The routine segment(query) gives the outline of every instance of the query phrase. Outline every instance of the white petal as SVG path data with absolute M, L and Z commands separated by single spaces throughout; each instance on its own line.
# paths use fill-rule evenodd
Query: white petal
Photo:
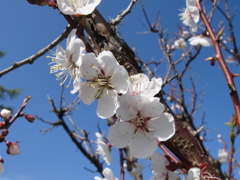
M 105 73 L 106 76 L 111 76 L 115 70 L 119 65 L 119 64 L 114 56 L 111 51 L 102 51 L 98 56 L 99 63 L 102 65 L 102 68 Z
M 191 37 L 189 40 L 191 45 L 195 46 L 199 44 L 199 36 L 193 36 L 195 37 Z
M 195 0 L 186 0 L 186 4 L 187 8 L 189 6 L 196 6 L 196 4 Z
M 208 47 L 213 45 L 212 40 L 211 39 L 206 37 L 202 37 L 202 39 L 201 37 L 199 43 L 203 46 L 204 46 Z
M 89 105 L 90 104 L 95 100 L 98 93 L 98 88 L 93 88 L 90 86 L 88 86 L 89 83 L 85 81 L 86 82 L 81 83 L 80 87 L 80 91 L 79 96 L 84 103 L 85 104 Z
M 146 88 L 144 92 L 141 94 L 145 94 L 143 95 L 150 97 L 154 97 L 154 95 L 156 95 L 161 89 L 162 84 L 162 80 L 161 78 L 157 78 L 157 80 L 154 76 L 154 79 L 153 77 L 149 83 L 148 83 Z
M 119 106 L 119 104 L 117 96 L 117 92 L 113 90 L 108 90 L 105 88 L 99 100 L 97 110 L 97 115 L 101 118 L 108 118 L 112 116 L 116 113 L 116 111 Z
M 84 79 L 91 80 L 95 77 L 98 77 L 99 69 L 98 71 L 99 67 L 99 64 L 97 59 L 94 53 L 88 53 L 87 55 L 86 53 L 82 60 L 82 65 L 80 66 L 80 70 L 82 78 Z
M 154 129 L 153 133 L 153 137 L 154 137 L 160 141 L 165 141 L 172 137 L 174 135 L 175 131 L 175 126 L 174 119 L 172 115 L 168 113 L 163 113 L 160 117 L 160 118 L 154 120 L 150 120 L 148 123 L 148 125 L 149 127 Z
M 128 73 L 124 67 L 119 65 L 119 66 L 115 68 L 115 70 L 112 75 L 112 77 L 110 81 L 110 82 L 114 87 L 115 90 L 119 93 L 125 94 L 126 93 L 128 89 L 129 83 Z
M 159 173 L 160 174 L 165 174 L 168 170 L 166 168 L 167 165 L 169 165 L 169 163 L 167 159 L 166 159 L 164 155 L 158 152 L 154 152 L 152 156 L 150 157 L 151 163 L 151 165 L 155 172 Z
M 73 90 L 71 90 L 71 94 L 75 94 L 76 92 L 80 90 L 81 82 L 82 82 L 80 78 L 77 76 L 76 76 L 73 82 Z
M 101 1 L 102 0 L 96 0 L 92 1 L 88 1 L 90 2 L 84 6 L 80 7 L 76 10 L 76 14 L 87 15 L 93 12 L 96 7 Z
M 117 116 L 119 119 L 127 121 L 132 119 L 135 118 L 138 112 L 139 111 L 137 106 L 136 106 L 138 102 L 138 100 L 135 96 L 131 96 L 127 94 L 125 95 L 123 95 L 119 97 L 120 106 L 117 110 Z
M 111 126 L 110 126 L 108 135 L 108 139 L 110 143 L 114 146 L 118 148 L 123 148 L 127 146 L 133 138 L 134 134 L 135 127 L 129 123 L 127 122 L 122 122 L 124 121 L 120 122 L 119 122 Z
M 145 117 L 149 117 L 153 118 L 158 117 L 161 115 L 165 108 L 163 104 L 159 102 L 159 98 L 152 98 L 150 99 L 149 97 L 140 95 L 137 97 L 139 97 L 138 102 L 138 108 L 141 114 Z
M 57 3 L 59 10 L 64 14 L 73 15 L 75 13 L 71 7 L 71 2 L 67 0 L 58 0 Z
M 138 158 L 145 158 L 152 155 L 156 150 L 157 148 L 157 144 L 156 140 L 152 138 L 148 138 L 145 133 L 141 130 L 138 130 L 137 134 L 134 137 L 134 138 L 129 145 L 130 150 L 130 154 L 135 157 Z
M 72 54 L 74 49 L 75 43 L 75 37 L 76 39 L 75 35 L 77 30 L 75 29 L 71 31 L 71 32 L 68 36 L 66 46 L 66 53 L 67 57 L 70 57 Z
M 130 76 L 129 80 L 130 82 L 129 91 L 131 95 L 136 95 L 140 93 L 143 93 L 144 92 L 146 88 L 149 83 L 149 79 L 148 76 L 142 73 L 141 73 L 134 75 Z
M 200 180 L 200 169 L 196 167 L 192 168 L 188 171 L 188 176 L 187 180 Z
M 82 56 L 84 55 L 85 51 L 85 45 L 81 39 L 76 39 L 74 42 L 74 47 L 72 57 L 72 61 L 76 63 L 78 60 L 82 61 Z M 83 62 L 79 63 L 80 64 Z
M 103 173 L 103 174 L 106 179 L 107 180 L 114 180 L 114 176 L 112 170 L 108 168 L 105 168 L 102 173 Z

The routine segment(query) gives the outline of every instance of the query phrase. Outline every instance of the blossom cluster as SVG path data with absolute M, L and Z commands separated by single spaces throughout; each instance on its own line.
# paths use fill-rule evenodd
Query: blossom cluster
M 56 51 L 53 55 L 50 69 L 50 73 L 55 73 L 58 79 L 62 80 L 61 85 L 70 77 L 67 87 L 71 84 L 71 79 L 73 79 L 73 89 L 71 93 L 78 93 L 78 95 L 85 104 L 90 105 L 94 100 L 98 100 L 97 115 L 102 119 L 112 117 L 115 113 L 118 120 L 116 124 L 112 125 L 109 129 L 108 138 L 110 144 L 118 148 L 122 148 L 129 146 L 131 155 L 137 158 L 145 158 L 153 154 L 153 153 L 157 148 L 157 141 L 165 141 L 172 137 L 175 132 L 174 119 L 171 114 L 164 112 L 164 105 L 160 103 L 160 99 L 154 96 L 161 90 L 162 80 L 161 78 L 154 78 L 150 81 L 147 75 L 141 73 L 129 77 L 125 68 L 119 64 L 113 54 L 109 51 L 103 51 L 96 56 L 94 53 L 85 53 L 85 45 L 81 40 L 75 37 L 76 30 L 73 30 L 68 37 L 65 51 L 60 45 L 57 46 Z M 108 149 L 107 148 L 102 141 L 100 135 L 97 135 L 98 139 L 98 149 Z
M 196 5 L 196 1 L 194 0 L 186 0 L 186 8 L 185 8 L 182 10 L 183 12 L 179 14 L 181 17 L 182 23 L 187 26 L 188 26 L 191 32 L 191 33 L 195 33 L 198 29 L 198 27 L 197 23 L 199 22 L 200 16 L 199 10 L 197 6 Z M 194 35 L 189 39 L 190 45 L 196 46 L 197 45 L 206 46 L 211 46 L 213 45 L 212 41 L 209 37 L 209 36 L 208 32 L 203 32 L 203 33 L 198 35 Z M 179 49 L 186 49 L 186 44 L 184 39 L 182 38 L 178 38 L 174 43 L 174 48 Z M 184 35 L 183 36 L 184 38 Z
M 8 125 L 10 120 L 12 117 L 12 112 L 10 110 L 6 109 L 2 109 L 0 113 L 0 116 L 3 120 L 4 121 L 0 121 L 0 129 L 2 129 L 2 132 L 0 134 L 0 138 L 1 142 L 5 142 L 7 149 L 6 151 L 8 155 L 14 156 L 20 154 L 21 152 L 20 148 L 18 143 L 20 142 L 16 141 L 14 142 L 6 141 L 5 139 L 9 132 L 6 126 Z M 4 170 L 4 164 L 3 166 L 4 161 L 0 155 L 0 174 L 2 174 Z
M 169 162 L 164 156 L 156 152 L 158 145 L 158 141 L 166 141 L 174 135 L 175 131 L 174 117 L 165 111 L 165 107 L 155 95 L 161 90 L 162 82 L 162 78 L 153 78 L 150 80 L 147 75 L 140 73 L 129 77 L 128 73 L 125 68 L 118 63 L 112 52 L 108 51 L 103 51 L 97 55 L 93 53 L 86 53 L 84 42 L 75 36 L 77 30 L 73 30 L 68 37 L 65 50 L 62 46 L 58 45 L 55 53 L 48 57 L 52 59 L 50 73 L 54 73 L 57 77 L 57 80 L 61 80 L 61 86 L 68 79 L 67 87 L 73 84 L 72 94 L 78 93 L 78 95 L 84 104 L 90 105 L 93 101 L 98 100 L 98 104 L 96 112 L 98 117 L 105 119 L 116 115 L 117 121 L 109 129 L 108 138 L 105 138 L 101 133 L 96 133 L 97 139 L 97 152 L 109 166 L 112 160 L 110 151 L 112 146 L 119 148 L 129 147 L 130 153 L 134 158 L 148 158 L 151 160 L 153 177 L 150 179 L 179 179 L 178 175 L 174 172 L 167 169 Z M 101 0 L 57 0 L 58 9 L 63 13 L 77 17 L 92 13 Z M 186 7 L 183 13 L 180 14 L 184 24 L 190 27 L 191 32 L 196 32 L 199 19 L 199 11 L 194 0 L 186 0 Z M 193 45 L 201 44 L 203 46 L 211 46 L 211 40 L 205 36 L 201 35 L 190 38 L 190 44 Z M 133 168 L 129 173 L 133 175 L 140 174 L 143 168 L 140 163 L 134 162 Z M 189 175 L 188 179 L 200 179 L 200 170 L 197 168 L 189 170 Z M 104 180 L 111 180 L 115 179 L 111 169 L 107 168 L 103 170 Z M 181 38 L 174 43 L 175 48 L 186 49 L 186 44 L 184 38 Z M 103 178 L 95 177 L 96 180 Z
M 162 82 L 162 78 L 153 78 L 149 80 L 148 76 L 142 73 L 130 76 L 124 67 L 119 64 L 111 51 L 103 51 L 96 56 L 94 53 L 86 53 L 84 43 L 75 36 L 76 30 L 73 30 L 68 36 L 65 50 L 61 45 L 57 45 L 56 52 L 49 56 L 52 60 L 50 69 L 50 73 L 54 73 L 63 85 L 68 78 L 67 86 L 73 85 L 72 94 L 78 93 L 78 95 L 84 104 L 90 105 L 93 101 L 98 100 L 98 104 L 96 112 L 99 117 L 104 119 L 111 117 L 116 114 L 117 120 L 115 124 L 110 126 L 107 139 L 104 138 L 102 134 L 96 132 L 97 140 L 97 152 L 105 161 L 109 166 L 111 163 L 111 157 L 110 150 L 112 145 L 119 148 L 129 147 L 131 155 L 137 158 L 146 158 L 152 155 L 157 149 L 158 141 L 166 141 L 174 135 L 175 129 L 174 119 L 171 114 L 164 112 L 165 107 L 155 95 L 161 90 Z M 132 169 L 131 174 L 138 174 L 143 169 L 136 162 Z M 109 173 L 113 176 L 107 168 L 104 172 L 107 177 Z

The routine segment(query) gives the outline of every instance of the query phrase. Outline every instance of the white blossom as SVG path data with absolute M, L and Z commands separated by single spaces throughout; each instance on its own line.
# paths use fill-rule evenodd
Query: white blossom
M 69 35 L 67 39 L 66 47 L 65 51 L 62 47 L 63 46 L 58 45 L 56 49 L 55 56 L 47 56 L 47 58 L 52 58 L 52 62 L 48 64 L 55 64 L 50 67 L 50 73 L 55 73 L 57 80 L 62 80 L 61 85 L 65 82 L 69 75 L 71 76 L 71 79 L 75 79 L 80 72 L 79 71 L 79 67 L 81 64 L 85 51 L 85 46 L 83 42 L 83 41 L 78 38 L 75 37 L 76 30 L 73 30 Z M 68 87 L 71 81 L 70 81 L 68 85 L 66 86 Z
M 97 154 L 99 154 L 107 164 L 108 165 L 110 165 L 112 161 L 112 157 L 109 150 L 110 147 L 105 143 L 103 135 L 97 132 L 95 134 L 97 137 Z
M 102 175 L 106 178 L 102 178 L 95 176 L 94 179 L 97 180 L 118 180 L 118 178 L 115 178 L 113 173 L 111 169 L 107 168 L 105 168 L 102 173 L 104 174 Z
M 12 143 L 8 141 L 6 143 L 7 147 L 8 145 L 7 153 L 13 156 L 16 155 L 20 154 L 21 152 L 20 148 L 18 144 L 18 141 L 16 141 L 13 143 Z
M 12 112 L 11 111 L 6 109 L 2 109 L 1 114 L 0 112 L 1 117 L 5 120 L 9 120 L 10 116 L 11 118 Z
M 97 58 L 93 53 L 86 54 L 80 67 L 81 75 L 83 79 L 87 80 L 81 84 L 80 88 L 80 92 L 79 96 L 85 104 L 90 104 L 96 99 L 98 99 L 97 115 L 101 118 L 108 118 L 114 115 L 116 111 L 119 106 L 118 97 L 118 93 L 122 94 L 126 93 L 128 88 L 129 82 L 128 74 L 125 68 L 118 63 L 113 54 L 109 51 L 104 51 L 99 54 Z
M 164 109 L 164 105 L 159 102 L 159 98 L 149 98 L 146 96 L 139 95 L 133 96 L 127 94 L 123 95 L 119 98 L 120 106 L 117 111 L 117 117 L 121 121 L 109 127 L 108 139 L 112 145 L 118 148 L 123 148 L 129 145 L 130 153 L 133 156 L 137 158 L 145 158 L 152 155 L 157 148 L 157 143 L 156 139 L 159 141 L 165 141 L 172 137 L 175 132 L 175 128 L 174 119 L 171 115 L 167 113 L 163 113 Z
M 181 14 L 178 14 L 182 17 L 180 18 L 183 22 L 183 24 L 190 27 L 192 32 L 196 32 L 197 30 L 197 24 L 199 20 L 200 16 L 199 15 L 199 11 L 197 7 L 196 8 L 196 4 L 195 0 L 186 0 L 186 7 Z
M 199 168 L 195 167 L 194 167 L 190 169 L 189 169 L 188 173 L 188 177 L 187 180 L 200 180 L 200 174 L 201 172 Z
M 59 9 L 63 14 L 72 15 L 87 15 L 93 12 L 96 7 L 101 1 L 102 0 L 57 0 L 57 4 Z
M 204 46 L 208 47 L 213 45 L 212 40 L 210 38 L 200 35 L 196 36 L 194 36 L 189 39 L 191 45 L 195 46 L 199 44 L 203 46 Z
M 222 163 L 226 163 L 228 160 L 228 152 L 223 148 L 224 149 L 219 149 L 218 153 L 219 161 Z
M 155 78 L 155 77 L 151 79 L 151 81 L 150 82 L 148 76 L 142 73 L 141 73 L 134 75 L 130 76 L 129 80 L 130 82 L 129 88 L 127 93 L 133 96 L 140 94 L 146 96 L 150 98 L 153 98 L 161 89 L 162 83 L 162 79 L 160 78 Z
M 187 45 L 184 39 L 182 38 L 180 38 L 175 41 L 174 42 L 174 48 L 179 49 L 187 50 L 186 49 Z
M 180 180 L 180 179 L 176 173 L 168 170 L 166 167 L 167 166 L 170 164 L 168 160 L 161 154 L 157 152 L 154 152 L 152 156 L 149 157 L 150 161 L 151 161 L 151 165 L 153 170 L 152 169 L 152 173 L 154 176 L 150 179 L 153 180 L 165 180 L 167 176 L 169 180 Z

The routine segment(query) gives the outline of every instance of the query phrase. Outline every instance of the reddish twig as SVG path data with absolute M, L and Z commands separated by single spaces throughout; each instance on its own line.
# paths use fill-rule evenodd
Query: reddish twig
M 180 162 L 176 157 L 172 155 L 169 151 L 162 143 L 158 141 L 158 143 L 159 149 L 160 147 L 165 154 L 166 155 L 169 157 L 170 157 L 171 160 L 176 164 L 180 164 Z
M 124 165 L 123 151 L 122 149 L 119 149 L 120 163 L 120 179 L 123 180 L 124 180 L 124 175 L 125 173 L 123 163 Z
M 203 10 L 203 8 L 199 0 L 196 0 L 196 3 L 198 8 L 200 12 L 200 16 L 206 28 L 213 43 L 216 54 L 215 58 L 216 57 L 219 64 L 223 72 L 227 82 L 227 84 L 230 90 L 230 97 L 231 97 L 235 112 L 236 116 L 236 124 L 237 122 L 239 129 L 240 127 L 240 103 L 239 98 L 233 78 L 234 78 L 234 76 L 230 71 L 227 66 L 224 60 L 224 58 L 219 44 L 219 40 L 217 36 L 215 34 L 205 14 Z
M 21 106 L 17 112 L 12 118 L 6 125 L 5 129 L 8 129 L 15 121 L 18 117 L 21 117 L 25 114 L 21 112 L 23 111 L 23 110 L 26 106 L 28 102 L 31 98 L 31 96 L 27 96 L 23 101 L 22 105 Z

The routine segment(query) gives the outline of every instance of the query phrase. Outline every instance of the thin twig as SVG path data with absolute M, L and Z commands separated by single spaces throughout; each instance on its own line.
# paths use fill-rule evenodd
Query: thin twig
M 72 28 L 68 25 L 62 34 L 52 42 L 48 45 L 42 49 L 40 50 L 35 54 L 23 60 L 18 62 L 14 62 L 11 66 L 1 71 L 0 72 L 0 78 L 4 75 L 26 64 L 31 64 L 40 57 L 46 53 L 50 51 L 49 50 L 53 48 L 68 36 L 69 33 L 71 32 Z
M 115 19 L 111 21 L 111 24 L 115 26 L 120 23 L 123 18 L 128 14 L 130 13 L 132 8 L 137 1 L 138 0 L 131 0 L 130 4 L 128 6 L 122 13 L 123 14 L 118 15 Z

